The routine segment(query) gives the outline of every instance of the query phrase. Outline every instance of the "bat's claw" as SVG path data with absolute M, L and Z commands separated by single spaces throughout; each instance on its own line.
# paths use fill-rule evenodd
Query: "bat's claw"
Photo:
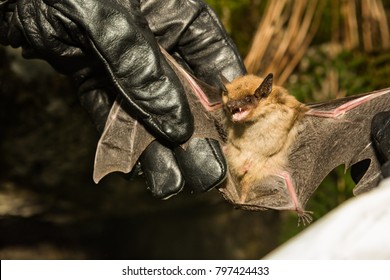
M 301 224 L 302 222 L 303 226 L 309 225 L 312 221 L 313 220 L 312 216 L 313 212 L 311 211 L 299 210 L 297 211 L 298 217 L 298 228 Z

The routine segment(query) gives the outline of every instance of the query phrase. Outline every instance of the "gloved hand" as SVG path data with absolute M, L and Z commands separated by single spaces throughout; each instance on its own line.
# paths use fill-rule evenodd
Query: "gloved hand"
M 384 111 L 386 112 L 381 112 L 375 115 L 371 123 L 371 136 L 379 161 L 382 165 L 381 167 L 381 171 L 383 178 L 390 177 L 390 111 Z M 365 173 L 370 163 L 363 161 L 352 166 L 351 171 L 351 176 L 355 183 L 358 183 Z
M 173 71 L 162 57 L 157 42 L 169 52 L 178 54 L 193 71 L 196 76 L 211 84 L 217 83 L 219 74 L 230 80 L 245 73 L 243 64 L 233 44 L 226 34 L 214 13 L 201 0 L 170 0 L 166 1 L 150 0 L 146 1 L 126 0 L 99 1 L 93 0 L 9 0 L 0 10 L 0 44 L 22 47 L 24 58 L 40 58 L 49 62 L 57 71 L 73 76 L 78 86 L 81 102 L 91 114 L 99 131 L 103 129 L 109 110 L 116 94 L 121 94 L 137 116 L 156 137 L 170 145 L 163 145 L 159 142 L 155 142 L 146 149 L 140 160 L 142 170 L 146 177 L 150 189 L 157 196 L 164 198 L 176 193 L 186 184 L 190 186 L 196 177 L 196 185 L 191 186 L 196 190 L 207 190 L 221 182 L 226 172 L 226 165 L 219 145 L 211 139 L 202 139 L 190 144 L 186 153 L 173 152 L 172 147 L 187 140 L 193 132 L 193 120 L 181 84 Z
M 384 178 L 390 177 L 390 111 L 385 111 L 387 112 L 382 112 L 377 114 L 373 119 L 371 129 L 373 142 L 378 153 L 378 155 L 383 164 L 381 170 Z

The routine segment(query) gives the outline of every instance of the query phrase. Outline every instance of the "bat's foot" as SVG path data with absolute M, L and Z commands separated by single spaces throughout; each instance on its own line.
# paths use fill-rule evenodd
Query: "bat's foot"
M 313 212 L 311 211 L 300 210 L 296 210 L 298 215 L 298 228 L 301 224 L 302 222 L 303 226 L 309 225 L 312 221 L 313 220 L 312 216 Z
M 283 178 L 285 185 L 286 186 L 290 196 L 292 202 L 294 206 L 294 212 L 295 210 L 298 216 L 298 226 L 302 225 L 301 224 L 301 223 L 305 226 L 311 223 L 313 219 L 311 215 L 313 214 L 313 212 L 304 210 L 298 198 L 292 179 L 289 173 L 285 171 L 284 171 L 277 175 L 282 178 Z

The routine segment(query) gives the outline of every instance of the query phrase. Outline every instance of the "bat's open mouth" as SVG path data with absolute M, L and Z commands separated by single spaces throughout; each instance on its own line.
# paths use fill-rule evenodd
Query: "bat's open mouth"
M 240 107 L 236 108 L 231 111 L 232 116 L 232 120 L 235 122 L 239 122 L 244 120 L 249 114 L 249 110 L 244 109 Z

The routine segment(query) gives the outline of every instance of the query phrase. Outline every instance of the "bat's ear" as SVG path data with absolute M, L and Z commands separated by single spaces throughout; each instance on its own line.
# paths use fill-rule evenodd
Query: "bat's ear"
M 255 97 L 260 99 L 261 98 L 266 98 L 271 92 L 272 91 L 273 75 L 272 73 L 269 73 L 260 85 L 255 91 Z
M 221 74 L 219 77 L 220 81 L 220 83 L 219 83 L 222 90 L 223 94 L 227 94 L 227 91 L 226 84 L 230 83 L 226 77 Z

